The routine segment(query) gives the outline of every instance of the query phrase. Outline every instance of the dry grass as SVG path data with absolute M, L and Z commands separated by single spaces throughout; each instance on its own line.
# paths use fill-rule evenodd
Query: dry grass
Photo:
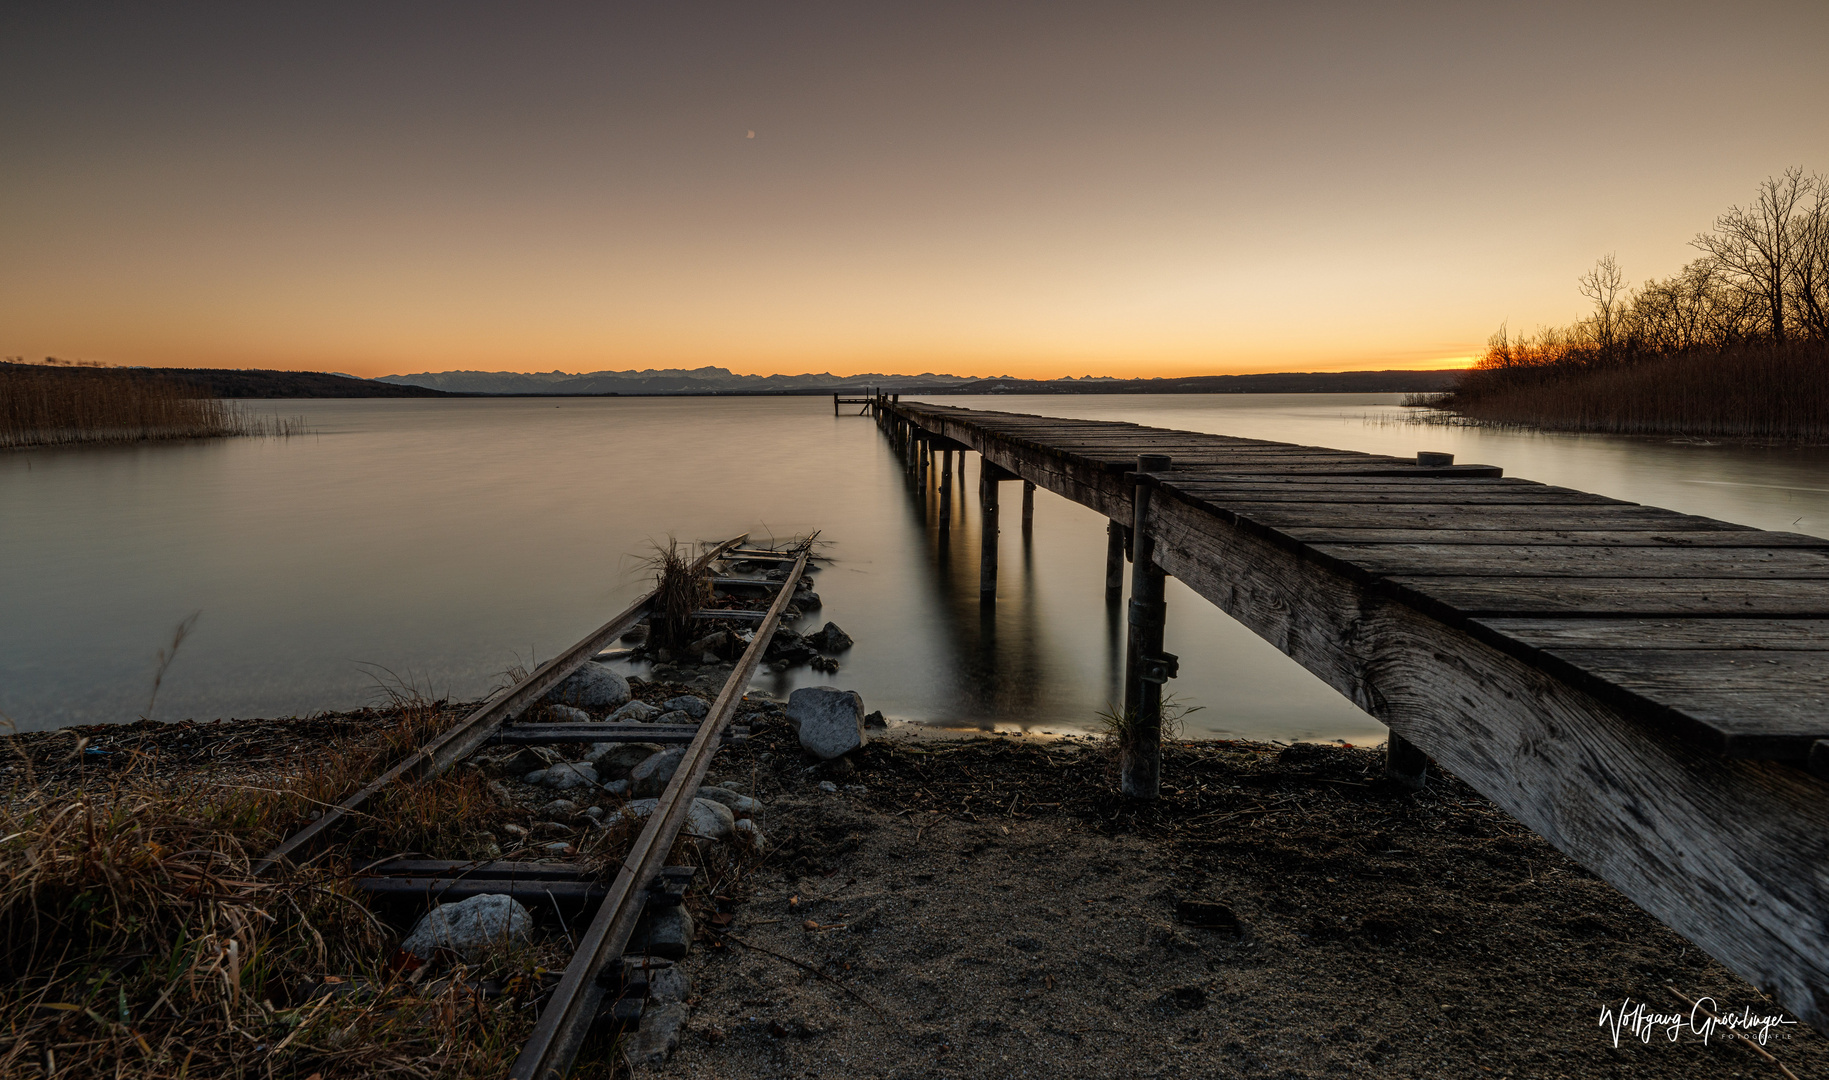
M 283 789 L 156 784 L 129 764 L 107 784 L 77 790 L 34 780 L 29 755 L 18 753 L 28 777 L 0 812 L 0 983 L 0 1076 L 281 1077 L 388 1075 L 423 1077 L 495 1075 L 504 1070 L 533 1021 L 539 957 L 527 950 L 502 955 L 464 976 L 493 976 L 502 991 L 486 999 L 462 976 L 424 987 L 389 970 L 385 930 L 352 894 L 348 874 L 361 852 L 417 851 L 455 857 L 477 843 L 466 831 L 486 825 L 494 801 L 484 780 L 471 772 L 388 794 L 331 855 L 267 878 L 253 877 L 251 862 L 324 803 L 334 800 L 451 721 L 436 703 L 409 701 L 367 735 L 322 746 L 313 768 Z M 304 991 L 331 973 L 368 991 L 331 997 Z
M 656 574 L 658 591 L 651 610 L 649 643 L 651 647 L 681 649 L 689 643 L 693 634 L 692 612 L 709 606 L 712 598 L 711 574 L 708 569 L 693 570 L 694 559 L 689 550 L 670 537 L 664 550 L 657 545 L 651 565 Z
M 1817 342 L 1782 345 L 1748 345 L 1726 350 L 1659 356 L 1607 365 L 1563 363 L 1469 370 L 1453 393 L 1436 400 L 1405 402 L 1442 407 L 1474 422 L 1530 425 L 1548 430 L 1816 441 L 1829 439 L 1829 344 Z
M 198 395 L 196 390 L 171 379 L 123 369 L 63 369 L 0 363 L 0 448 L 88 443 L 202 438 L 241 435 L 289 435 L 303 432 L 302 420 L 248 416 L 232 403 Z

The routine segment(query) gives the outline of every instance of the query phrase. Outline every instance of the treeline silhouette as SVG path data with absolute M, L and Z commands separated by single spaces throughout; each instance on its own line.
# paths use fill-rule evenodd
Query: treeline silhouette
M 48 366 L 13 363 L 0 364 L 0 448 L 40 445 L 198 438 L 236 435 L 289 434 L 303 429 L 297 421 L 246 417 L 232 404 L 202 394 L 196 386 L 161 375 L 127 369 L 86 366 L 75 368 L 50 361 Z
M 1595 305 L 1588 316 L 1571 325 L 1514 337 L 1502 326 L 1477 364 L 1462 374 L 1450 394 L 1434 402 L 1476 420 L 1585 431 L 1796 438 L 1829 438 L 1829 178 L 1796 168 L 1762 182 L 1752 203 L 1731 208 L 1691 242 L 1700 255 L 1671 277 L 1631 288 L 1612 254 L 1578 279 L 1580 292 Z

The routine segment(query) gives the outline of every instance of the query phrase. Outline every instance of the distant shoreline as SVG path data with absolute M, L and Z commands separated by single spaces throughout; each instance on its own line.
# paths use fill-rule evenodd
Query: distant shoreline
M 250 369 L 62 367 L 4 364 L 40 373 L 60 373 L 72 379 L 94 378 L 96 373 L 129 371 L 195 387 L 200 396 L 231 399 L 358 398 L 828 397 L 834 394 L 862 397 L 877 389 L 886 393 L 916 395 L 1073 395 L 1295 393 L 1439 393 L 1451 390 L 1457 370 L 1409 370 L 1244 374 L 1120 380 L 1032 380 L 1000 378 L 941 383 L 920 383 L 909 377 L 886 377 L 876 382 L 839 382 L 825 385 L 759 388 L 666 385 L 680 380 L 655 376 L 653 389 L 613 390 L 452 390 L 396 381 L 399 377 L 364 379 L 331 373 Z

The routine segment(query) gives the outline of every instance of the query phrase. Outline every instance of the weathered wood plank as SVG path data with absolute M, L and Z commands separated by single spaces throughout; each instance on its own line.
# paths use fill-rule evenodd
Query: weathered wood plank
M 1340 543 L 1366 544 L 1447 543 L 1470 545 L 1546 545 L 1648 547 L 1755 547 L 1829 548 L 1829 539 L 1795 534 L 1773 533 L 1721 523 L 1721 531 L 1695 530 L 1669 531 L 1635 530 L 1503 530 L 1329 527 L 1280 527 L 1276 532 L 1294 542 L 1305 544 Z
M 1829 621 L 1798 619 L 1767 620 L 1753 619 L 1737 620 L 1729 627 L 1714 619 L 1563 619 L 1493 618 L 1476 621 L 1491 632 L 1541 649 L 1594 648 L 1675 650 L 1775 650 L 1816 651 L 1829 650 Z
M 1204 504 L 1227 520 L 1244 519 L 1283 531 L 1295 528 L 1367 528 L 1381 525 L 1394 528 L 1521 531 L 1566 530 L 1609 532 L 1683 530 L 1722 532 L 1723 523 L 1710 519 L 1640 506 L 1569 508 L 1557 507 L 1491 507 L 1465 511 L 1444 507 L 1424 506 L 1411 508 L 1371 505 L 1342 508 L 1278 504 L 1239 504 L 1228 506 Z
M 1829 579 L 1829 549 L 1718 547 L 1523 546 L 1519 545 L 1407 543 L 1403 544 L 1314 544 L 1310 549 L 1366 575 L 1599 577 L 1614 578 L 1748 578 Z
M 1454 621 L 1467 617 L 1578 614 L 1594 616 L 1668 616 L 1829 618 L 1829 588 L 1820 581 L 1716 578 L 1663 580 L 1642 578 L 1513 577 L 1509 578 L 1391 576 L 1382 579 L 1379 586 L 1433 614 Z
M 1175 487 L 1215 504 L 1250 506 L 1274 506 L 1307 504 L 1336 505 L 1531 506 L 1630 506 L 1635 504 L 1596 495 L 1539 490 L 1471 491 L 1382 491 L 1341 485 L 1305 491 L 1242 491 L 1228 485 L 1192 483 L 1178 479 Z

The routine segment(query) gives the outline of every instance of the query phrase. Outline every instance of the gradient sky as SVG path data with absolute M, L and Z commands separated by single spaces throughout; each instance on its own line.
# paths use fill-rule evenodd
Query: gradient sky
M 1789 3 L 607 4 L 44 4 L 10 0 L 0 23 L 0 352 L 135 364 L 315 368 L 367 375 L 460 368 L 573 371 L 717 364 L 741 372 L 937 371 L 1046 377 L 1432 366 L 1473 353 L 1502 320 L 1526 329 L 1581 314 L 1573 280 L 1599 255 L 1614 251 L 1633 280 L 1672 272 L 1691 255 L 1685 242 L 1768 175 L 1793 165 L 1829 172 L 1829 3 Z

